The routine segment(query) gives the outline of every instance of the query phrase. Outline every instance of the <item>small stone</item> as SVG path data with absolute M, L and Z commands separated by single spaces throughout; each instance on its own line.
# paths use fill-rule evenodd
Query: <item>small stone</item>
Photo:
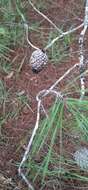
M 48 59 L 47 55 L 45 54 L 47 53 L 42 50 L 38 49 L 36 50 L 32 53 L 32 54 L 30 58 L 30 64 L 33 72 L 37 73 L 42 70 L 47 63 Z

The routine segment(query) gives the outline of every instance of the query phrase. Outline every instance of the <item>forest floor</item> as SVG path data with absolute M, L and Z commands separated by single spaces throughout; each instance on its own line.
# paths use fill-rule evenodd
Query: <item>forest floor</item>
M 48 88 L 68 70 L 73 65 L 78 62 L 78 37 L 80 33 L 81 29 L 79 29 L 73 36 L 74 40 L 69 44 L 69 48 L 64 52 L 69 55 L 56 63 L 53 60 L 49 59 L 47 66 L 43 70 L 37 74 L 33 73 L 29 65 L 29 61 L 32 51 L 32 47 L 31 49 L 26 42 L 25 47 L 21 47 L 15 48 L 13 52 L 8 55 L 10 59 L 12 64 L 12 68 L 11 73 L 7 74 L 1 71 L 0 76 L 0 80 L 4 81 L 6 91 L 9 92 L 9 96 L 6 101 L 4 106 L 0 108 L 1 116 L 7 113 L 7 117 L 3 118 L 2 125 L 0 131 L 0 176 L 1 174 L 0 181 L 0 190 L 15 190 L 17 189 L 26 190 L 27 188 L 20 178 L 18 174 L 18 164 L 21 160 L 25 150 L 25 147 L 31 134 L 35 124 L 37 111 L 37 107 L 36 96 L 38 92 L 44 89 Z M 43 12 L 54 22 L 60 26 L 60 28 L 62 24 L 65 32 L 72 23 L 74 27 L 82 22 L 79 20 L 83 19 L 83 8 L 80 4 L 80 1 L 78 0 L 77 5 L 75 0 L 56 0 L 51 3 L 47 0 L 47 9 Z M 41 21 L 41 29 L 43 25 L 45 38 L 47 37 L 49 31 L 48 26 L 48 22 L 41 19 L 42 18 L 31 9 L 27 14 L 30 22 L 34 21 L 36 24 L 36 21 Z M 65 190 L 83 189 L 87 189 L 88 183 L 84 184 L 81 182 L 74 180 L 65 180 L 62 189 Z M 68 84 L 75 76 L 79 75 L 79 70 L 72 72 L 68 77 L 61 82 L 57 88 L 64 92 L 64 90 Z M 41 41 L 39 35 L 31 32 L 30 37 L 33 43 L 42 49 L 43 41 Z M 68 138 L 66 138 L 64 143 L 66 147 L 67 151 L 71 152 L 75 151 L 74 143 L 70 142 L 69 136 Z M 51 96 L 46 99 L 45 104 L 46 110 L 51 107 L 53 101 Z M 54 190 L 53 187 L 47 187 L 43 190 Z M 35 188 L 39 189 L 40 185 L 36 183 Z M 88 78 L 86 81 L 86 86 L 88 86 Z M 8 113 L 12 113 L 12 115 L 8 117 Z M 72 97 L 76 97 L 75 96 L 73 91 Z M 55 189 L 59 189 L 59 187 Z

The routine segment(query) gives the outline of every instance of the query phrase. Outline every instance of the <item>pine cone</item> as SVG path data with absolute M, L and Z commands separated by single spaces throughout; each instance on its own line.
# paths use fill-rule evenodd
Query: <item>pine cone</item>
M 46 54 L 43 50 L 38 49 L 36 50 L 32 53 L 32 54 L 30 58 L 30 64 L 33 72 L 37 73 L 43 69 L 44 67 L 45 64 L 46 66 L 48 59 L 48 58 Z
M 78 150 L 74 153 L 74 158 L 78 166 L 80 166 L 81 169 L 84 170 L 88 171 L 88 150 L 85 146 L 84 148 L 82 148 Z

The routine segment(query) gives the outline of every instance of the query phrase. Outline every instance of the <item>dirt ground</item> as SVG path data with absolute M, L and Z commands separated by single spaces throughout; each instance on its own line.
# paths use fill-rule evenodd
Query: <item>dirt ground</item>
M 2 127 L 1 126 L 0 149 L 0 171 L 1 175 L 0 180 L 0 190 L 19 190 L 19 189 L 23 190 L 27 188 L 18 175 L 17 167 L 18 169 L 17 163 L 20 163 L 24 152 L 25 151 L 24 146 L 27 142 L 32 132 L 36 119 L 36 113 L 37 107 L 36 96 L 39 91 L 45 89 L 49 87 L 73 65 L 78 62 L 78 55 L 76 52 L 74 56 L 68 56 L 68 59 L 60 62 L 61 63 L 54 64 L 49 60 L 47 65 L 42 71 L 37 74 L 33 73 L 29 65 L 29 59 L 32 52 L 32 48 L 27 45 L 24 47 L 15 48 L 14 52 L 9 55 L 11 60 L 13 63 L 13 74 L 10 79 L 5 73 L 0 73 L 0 79 L 3 80 L 7 90 L 11 89 L 10 90 L 10 96 L 8 101 L 5 106 L 5 112 L 8 113 L 8 110 L 15 112 L 19 107 L 20 102 L 16 98 L 16 92 L 21 93 L 28 96 L 29 102 L 29 106 L 23 105 L 17 116 L 12 118 L 7 118 Z M 46 15 L 48 15 L 57 25 L 57 23 L 61 26 L 62 22 L 64 26 L 64 30 L 67 30 L 73 20 L 73 25 L 81 23 L 81 21 L 76 19 L 76 16 L 83 20 L 83 10 L 81 6 L 80 10 L 82 11 L 77 12 L 80 4 L 79 0 L 75 10 L 76 0 L 56 0 L 49 5 L 47 11 L 45 10 Z M 64 190 L 70 190 L 79 189 L 81 185 L 74 181 L 69 181 L 65 180 L 65 187 L 61 188 Z M 33 19 L 36 23 L 37 20 L 41 20 L 41 17 L 37 14 L 31 9 L 30 13 L 27 13 L 30 19 L 30 23 Z M 66 86 L 71 79 L 69 75 L 63 82 L 61 82 L 58 88 L 63 91 Z M 78 50 L 77 40 L 75 44 L 74 42 L 69 46 L 68 54 L 71 55 L 71 52 Z M 36 34 L 31 34 L 32 42 L 38 46 L 38 47 L 42 47 L 42 45 L 35 35 Z M 46 110 L 52 105 L 52 99 L 50 96 L 46 101 Z M 68 148 L 66 149 L 70 150 L 74 149 L 73 145 L 69 143 L 69 138 L 67 138 L 65 143 Z M 25 56 L 25 60 L 18 74 L 16 69 L 16 67 L 20 67 L 21 62 Z M 46 21 L 43 21 L 43 26 L 47 28 L 48 24 Z M 53 190 L 53 188 L 48 186 L 43 190 Z M 1 116 L 4 111 L 4 108 L 0 108 Z M 78 70 L 73 73 L 77 76 Z M 77 37 L 80 31 L 80 30 L 76 32 Z M 36 189 L 39 189 L 38 183 Z M 59 187 L 55 188 L 59 190 Z M 72 11 L 70 11 L 72 6 Z M 87 182 L 86 188 L 88 184 Z M 63 178 L 62 181 L 63 183 Z

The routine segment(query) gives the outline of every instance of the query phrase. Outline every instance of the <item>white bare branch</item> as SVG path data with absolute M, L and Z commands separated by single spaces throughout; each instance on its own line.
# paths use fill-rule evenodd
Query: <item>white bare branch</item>
M 84 98 L 85 94 L 85 81 L 84 74 L 83 74 L 85 70 L 84 54 L 84 48 L 83 50 L 84 46 L 84 38 L 86 31 L 88 27 L 88 0 L 86 0 L 85 13 L 84 21 L 84 25 L 83 29 L 80 34 L 79 39 L 79 60 L 80 64 L 79 62 L 80 66 L 80 77 L 81 89 L 81 93 L 80 100 L 82 100 Z
M 34 129 L 32 133 L 32 135 L 30 139 L 25 152 L 23 158 L 21 162 L 18 170 L 19 174 L 24 180 L 28 186 L 30 188 L 28 189 L 34 190 L 33 186 L 31 184 L 27 179 L 23 172 L 22 171 L 22 167 L 25 161 L 27 160 L 29 152 L 30 152 L 30 149 L 35 136 L 38 128 L 39 127 L 40 113 L 41 100 L 38 101 L 37 112 L 37 116 L 36 123 Z
M 23 179 L 27 185 L 28 185 L 29 189 L 34 190 L 33 186 L 31 184 L 28 180 L 25 175 L 22 171 L 22 168 L 28 157 L 29 155 L 30 157 L 30 150 L 35 136 L 39 127 L 40 113 L 40 109 L 42 105 L 42 98 L 43 98 L 49 94 L 52 94 L 53 95 L 61 101 L 63 100 L 63 96 L 61 92 L 58 92 L 55 90 L 54 89 L 58 83 L 62 80 L 74 69 L 79 65 L 77 64 L 75 64 L 75 65 L 66 71 L 63 76 L 58 79 L 49 89 L 45 89 L 39 92 L 36 97 L 37 103 L 38 101 L 37 108 L 37 116 L 35 125 L 30 139 L 25 152 L 24 154 L 18 170 L 19 174 Z M 44 108 L 44 112 L 47 118 L 47 115 L 45 110 Z
M 54 43 L 65 36 L 74 32 L 77 30 L 78 30 L 85 25 L 84 24 L 83 22 L 82 24 L 68 31 L 64 32 L 60 35 L 53 39 L 44 49 L 46 50 L 50 48 Z

